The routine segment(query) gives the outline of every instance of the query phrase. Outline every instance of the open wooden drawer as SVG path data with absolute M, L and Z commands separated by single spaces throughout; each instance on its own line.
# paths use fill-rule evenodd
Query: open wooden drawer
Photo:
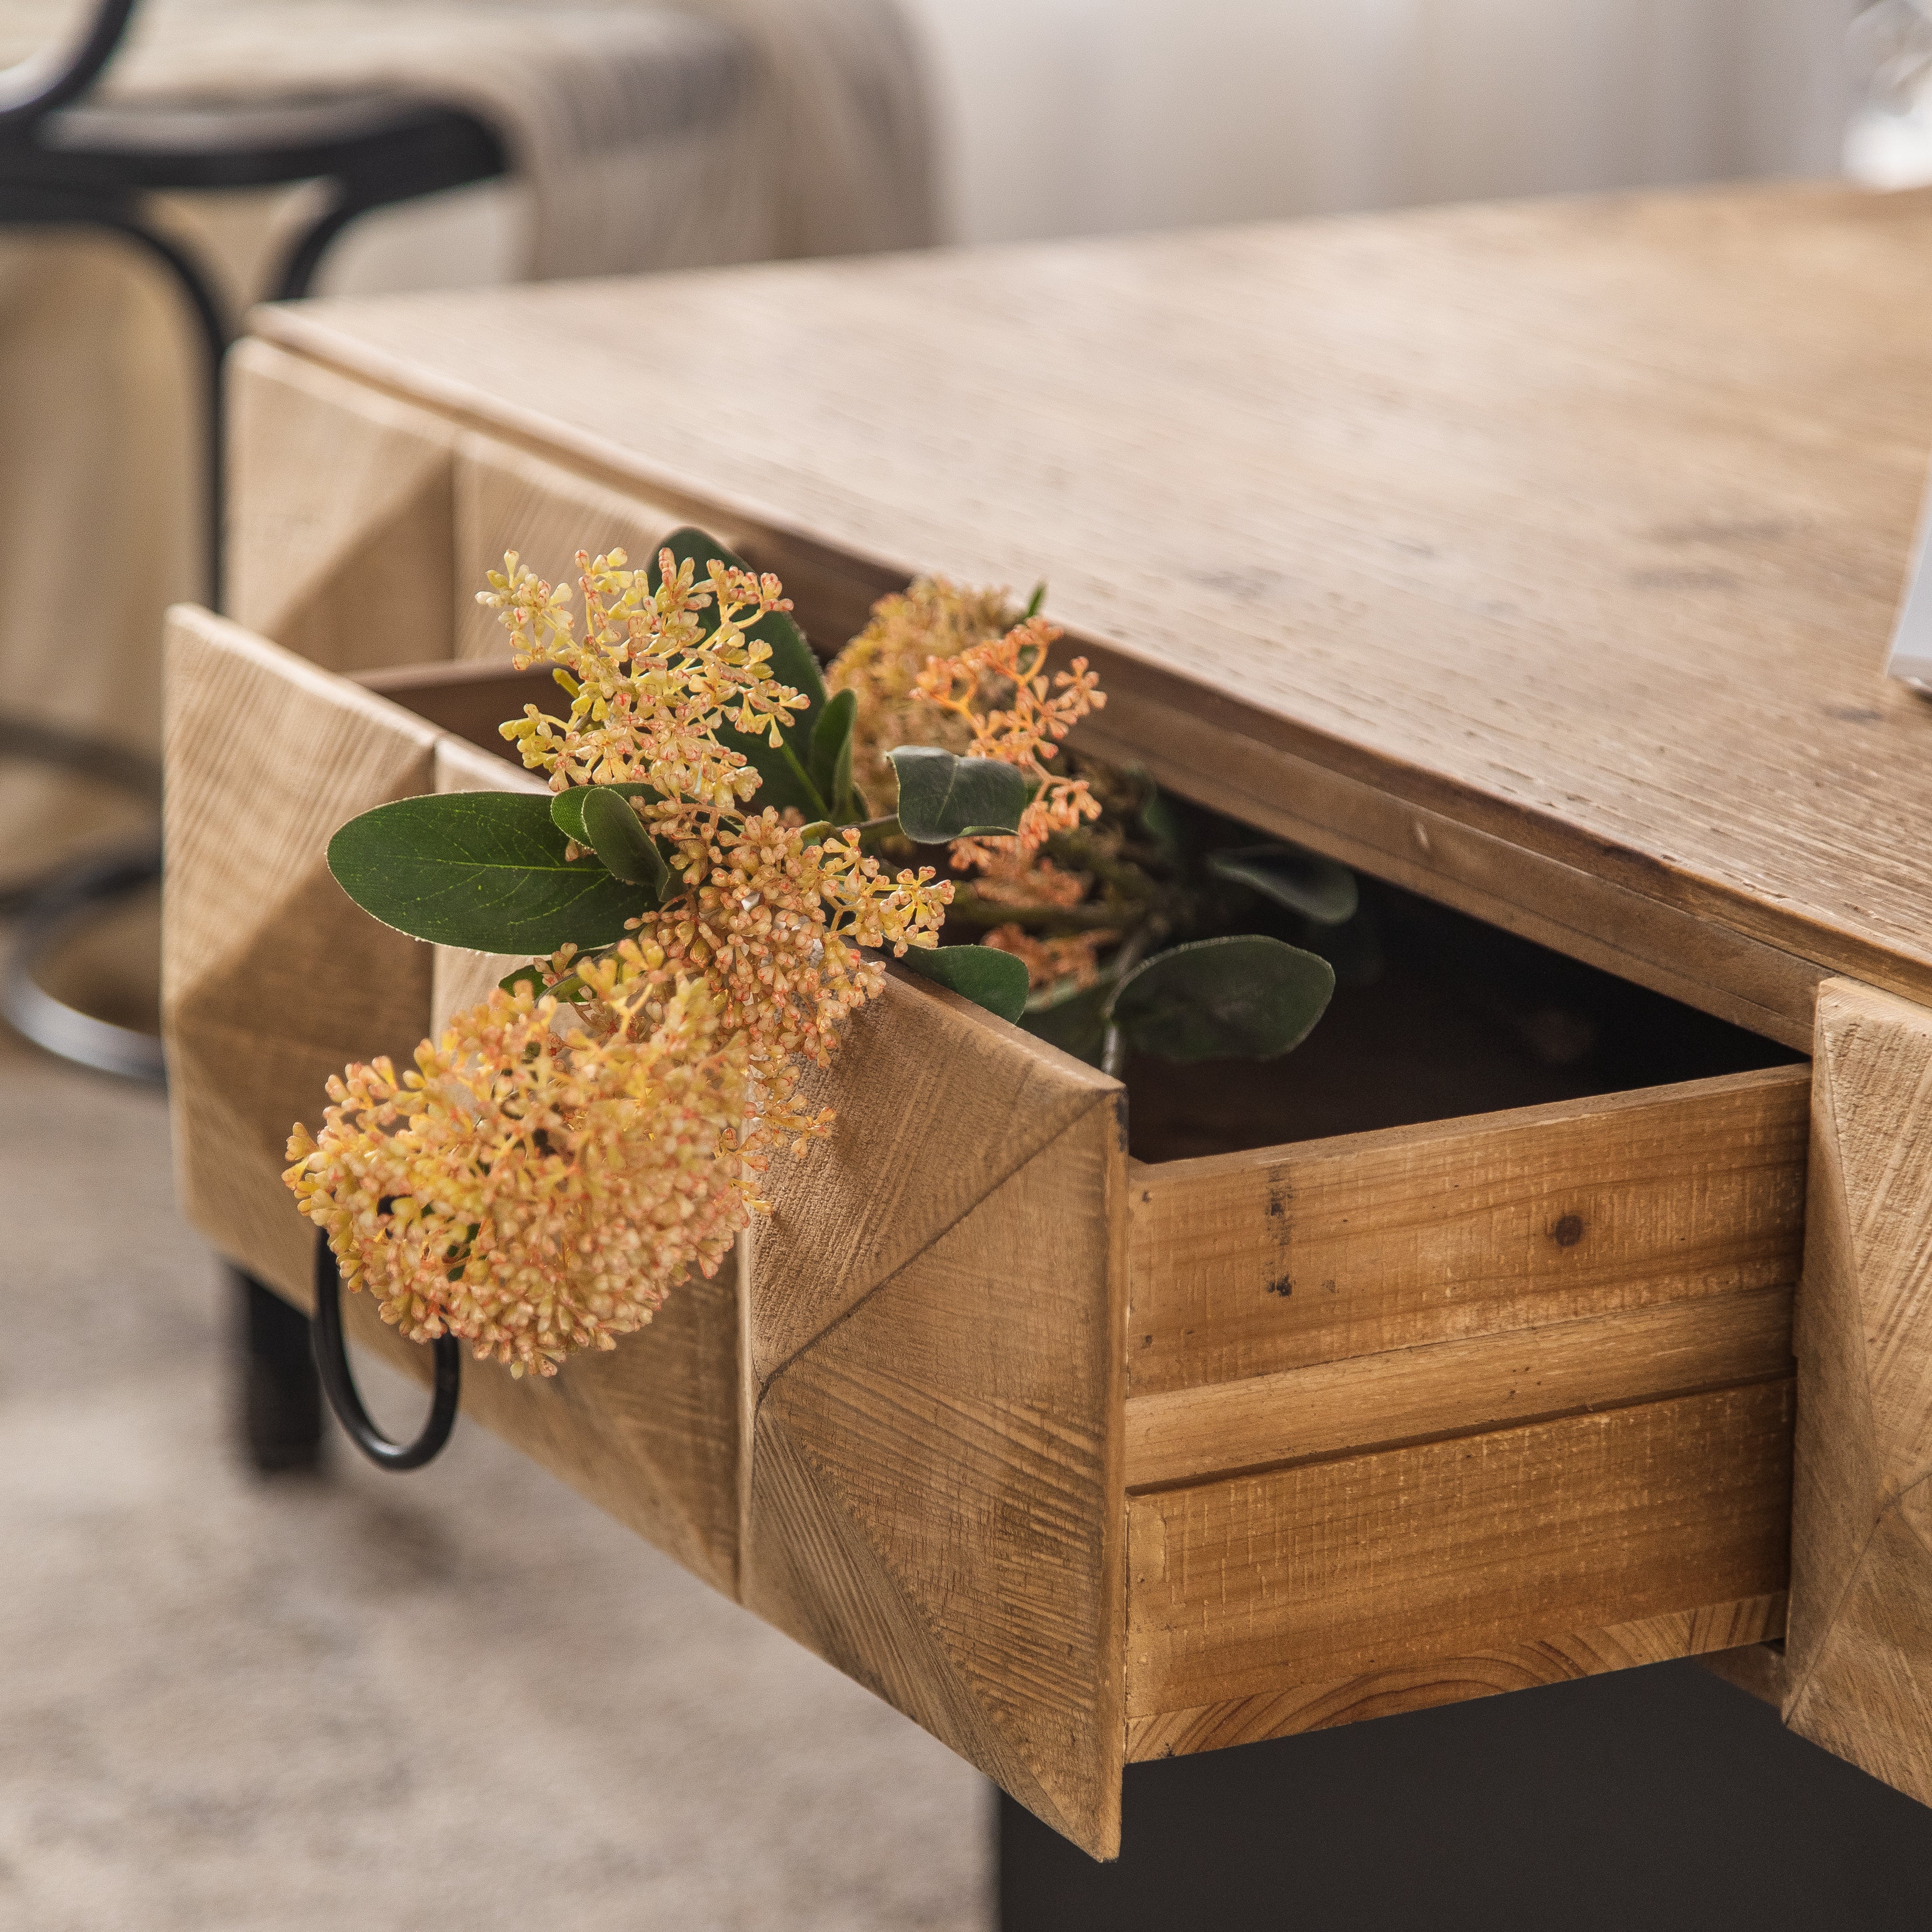
M 696 1571 L 895 1703 L 1096 1855 L 1115 1848 L 1122 1763 L 1779 1636 L 1783 1628 L 1792 1476 L 1791 1305 L 1803 1226 L 1809 1068 L 1790 1064 L 1188 1158 L 1136 1158 L 1194 1145 L 1221 1120 L 1270 1132 L 1224 1069 L 1112 1079 L 926 983 L 896 977 L 817 1084 L 841 1118 L 830 1144 L 774 1172 L 773 1207 L 719 1278 L 682 1288 L 651 1329 L 542 1383 L 471 1366 L 465 1407 Z M 170 631 L 166 1004 L 179 1156 L 188 1210 L 219 1249 L 298 1302 L 308 1300 L 310 1234 L 278 1178 L 290 1123 L 319 1114 L 325 1078 L 350 1058 L 407 1054 L 437 1015 L 482 995 L 502 963 L 421 947 L 362 915 L 326 874 L 324 844 L 343 820 L 387 798 L 481 785 L 537 788 L 490 747 L 512 676 L 486 664 L 337 676 L 230 623 L 184 610 Z M 1368 1088 L 1374 1012 L 1340 1025 L 1304 1085 Z M 356 1336 L 421 1375 L 428 1360 L 354 1298 Z M 1292 1088 L 1300 1056 L 1267 1071 L 1274 1091 Z

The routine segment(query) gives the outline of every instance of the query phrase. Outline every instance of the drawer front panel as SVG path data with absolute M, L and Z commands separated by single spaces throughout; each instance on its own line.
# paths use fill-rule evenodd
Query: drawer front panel
M 1784 1589 L 1788 1564 L 1791 1383 L 1779 1380 L 1139 1496 L 1129 1500 L 1128 1708 L 1130 1718 L 1172 1712 L 1766 1595 Z
M 1790 1373 L 1792 1290 L 1777 1287 L 1392 1351 L 1228 1382 L 1130 1398 L 1126 1405 L 1127 1486 L 1132 1490 L 1166 1486 L 1288 1462 L 1541 1420 L 1576 1412 Z
M 1802 1250 L 1809 1073 L 1796 1066 L 1258 1152 L 1135 1168 L 1130 1178 L 1132 1292 L 1128 1353 L 1129 1390 L 1136 1396 L 1234 1381 L 1386 1351 L 1795 1282 Z

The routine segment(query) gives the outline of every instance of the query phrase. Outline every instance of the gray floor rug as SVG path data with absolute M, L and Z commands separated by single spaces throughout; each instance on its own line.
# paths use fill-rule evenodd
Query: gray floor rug
M 887 1708 L 730 1604 L 473 1426 L 428 1471 L 398 1478 L 368 1468 L 339 1440 L 326 1478 L 258 1482 L 242 1472 L 228 1444 L 225 1295 L 210 1256 L 171 1205 L 163 1102 L 0 1044 L 0 1925 L 8 1932 L 976 1932 L 988 1924 L 989 1790 L 975 1772 Z M 420 1397 L 364 1364 L 373 1400 L 405 1426 Z

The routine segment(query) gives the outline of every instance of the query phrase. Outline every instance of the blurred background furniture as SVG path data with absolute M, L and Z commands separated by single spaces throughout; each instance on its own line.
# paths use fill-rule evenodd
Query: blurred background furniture
M 305 295 L 326 246 L 360 214 L 500 174 L 506 159 L 499 140 L 470 113 L 397 92 L 302 98 L 88 105 L 85 97 L 117 51 L 136 0 L 100 0 L 68 50 L 13 69 L 10 100 L 0 94 L 0 226 L 100 230 L 130 242 L 170 276 L 198 339 L 204 504 L 221 504 L 221 362 L 229 334 L 223 299 L 192 250 L 150 218 L 148 200 L 159 192 L 251 189 L 308 182 L 322 189 L 307 219 L 284 244 L 269 286 L 278 299 Z M 0 1013 L 38 1045 L 104 1071 L 159 1082 L 163 1071 L 158 1035 L 84 1010 L 40 984 L 40 968 L 92 913 L 159 878 L 158 831 L 147 843 L 68 867 L 32 891 L 17 886 L 16 928 L 0 978 Z M 0 712 L 0 728 L 19 755 L 159 799 L 127 750 L 63 733 L 36 732 L 26 719 Z M 218 606 L 221 597 L 221 518 L 206 514 L 206 596 Z
M 435 266 L 376 277 L 389 283 L 675 267 L 752 259 L 790 247 L 863 248 L 931 238 L 916 77 L 874 0 L 819 0 L 774 25 L 754 8 L 736 25 L 663 10 L 316 0 L 90 0 L 86 9 L 0 0 L 0 52 L 22 53 L 0 97 L 0 226 L 58 237 L 16 265 L 23 281 L 44 280 L 0 345 L 22 396 L 45 399 L 58 430 L 29 404 L 0 427 L 10 491 L 56 502 L 64 525 L 26 515 L 7 526 L 0 553 L 40 585 L 86 585 L 52 595 L 67 622 L 60 679 L 46 676 L 44 616 L 0 617 L 0 754 L 13 754 L 0 802 L 12 878 L 0 880 L 0 910 L 14 918 L 0 1006 L 16 1028 L 47 1048 L 111 1073 L 160 1078 L 149 934 L 159 865 L 154 740 L 158 611 L 177 595 L 223 602 L 221 358 L 239 311 L 254 296 L 302 296 L 346 229 L 374 211 L 432 201 L 514 172 L 521 198 L 485 214 L 460 209 Z M 320 1421 L 305 1321 L 237 1270 L 244 1444 L 260 1470 L 307 1466 L 318 1451 Z M 164 290 L 141 289 L 126 328 L 80 293 L 100 262 L 77 268 L 76 236 L 107 235 L 164 271 Z M 132 364 L 142 390 L 131 421 L 90 387 L 104 363 Z M 101 1012 L 73 964 L 91 940 Z
M 0 764 L 0 890 L 16 909 L 56 873 L 62 891 L 39 902 L 16 950 L 10 1010 L 43 1043 L 120 1071 L 155 1075 L 153 909 L 126 901 L 152 807 L 158 736 L 159 613 L 174 598 L 213 595 L 220 549 L 216 406 L 207 398 L 208 364 L 250 300 L 306 291 L 348 231 L 363 285 L 392 287 L 712 265 L 791 252 L 851 252 L 933 238 L 922 88 L 892 0 L 709 0 L 687 8 L 508 0 L 0 0 L 0 60 L 16 59 L 0 154 L 0 560 L 42 589 L 0 610 L 0 712 L 31 760 Z M 110 886 L 124 896 L 116 924 L 75 929 Z

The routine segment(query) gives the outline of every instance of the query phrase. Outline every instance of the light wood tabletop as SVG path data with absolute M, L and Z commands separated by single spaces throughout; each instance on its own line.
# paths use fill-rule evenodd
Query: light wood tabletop
M 1932 999 L 1932 706 L 1882 676 L 1932 440 L 1932 196 L 1783 187 L 1515 205 L 639 280 L 310 304 L 260 315 L 263 336 L 512 438 L 700 506 L 717 506 L 860 568 L 1050 586 L 1049 611 L 1097 654 L 1117 700 L 1104 721 L 1114 742 L 1194 795 L 1792 1043 L 1809 1043 L 1814 983 L 1831 971 Z

